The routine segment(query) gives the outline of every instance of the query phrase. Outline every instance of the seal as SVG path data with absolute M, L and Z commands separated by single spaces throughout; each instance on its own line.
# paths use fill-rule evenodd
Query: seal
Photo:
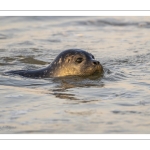
M 103 68 L 99 61 L 95 60 L 94 56 L 92 54 L 80 49 L 69 49 L 60 53 L 54 60 L 50 65 L 45 68 L 36 70 L 22 70 L 10 71 L 6 73 L 12 74 L 16 74 L 24 77 L 35 78 L 45 78 L 54 77 L 73 76 L 87 76 L 92 75 L 96 73 L 103 73 Z

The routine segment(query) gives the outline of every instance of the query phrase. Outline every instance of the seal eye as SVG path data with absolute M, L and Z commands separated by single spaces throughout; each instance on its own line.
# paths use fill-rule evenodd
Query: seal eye
M 77 58 L 76 61 L 78 63 L 80 63 L 84 60 L 81 58 Z

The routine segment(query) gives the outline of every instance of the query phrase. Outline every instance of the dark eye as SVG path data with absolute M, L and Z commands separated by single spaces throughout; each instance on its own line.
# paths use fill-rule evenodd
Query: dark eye
M 77 63 L 81 63 L 83 60 L 83 58 L 77 58 L 76 61 Z
M 95 59 L 95 58 L 92 54 L 92 58 Z

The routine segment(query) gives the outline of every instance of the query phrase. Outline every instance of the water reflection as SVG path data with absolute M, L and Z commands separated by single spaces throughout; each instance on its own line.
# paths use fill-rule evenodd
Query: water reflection
M 61 99 L 78 100 L 82 100 L 82 99 L 78 97 L 77 99 L 77 94 L 78 93 L 74 94 L 67 93 L 69 89 L 70 89 L 74 88 L 73 89 L 85 87 L 93 87 L 100 88 L 104 87 L 104 83 L 101 82 L 101 80 L 103 76 L 104 75 L 99 74 L 99 75 L 84 77 L 75 76 L 73 77 L 69 76 L 71 77 L 66 77 L 56 78 L 52 79 L 55 84 L 55 82 L 59 84 L 56 84 L 55 89 L 51 90 L 55 93 L 52 93 L 57 97 L 61 98 Z M 85 102 L 84 100 L 81 102 Z

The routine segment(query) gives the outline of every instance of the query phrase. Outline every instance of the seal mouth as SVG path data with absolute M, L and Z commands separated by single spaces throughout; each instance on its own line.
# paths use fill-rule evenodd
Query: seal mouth
M 99 68 L 100 66 L 100 71 L 103 72 L 104 72 L 103 67 L 100 63 Z
M 97 75 L 95 74 L 99 75 L 97 74 L 103 74 L 104 70 L 103 72 L 103 68 L 101 64 L 96 64 L 98 65 L 87 67 L 88 68 L 84 69 L 83 68 L 84 72 L 82 70 L 82 74 L 79 75 L 81 76 L 86 76 Z
M 95 69 L 95 72 L 93 73 L 103 73 L 103 71 L 104 73 L 103 68 L 101 64 L 98 64 Z
M 97 70 L 96 70 L 90 75 L 94 75 L 103 74 L 103 71 Z

